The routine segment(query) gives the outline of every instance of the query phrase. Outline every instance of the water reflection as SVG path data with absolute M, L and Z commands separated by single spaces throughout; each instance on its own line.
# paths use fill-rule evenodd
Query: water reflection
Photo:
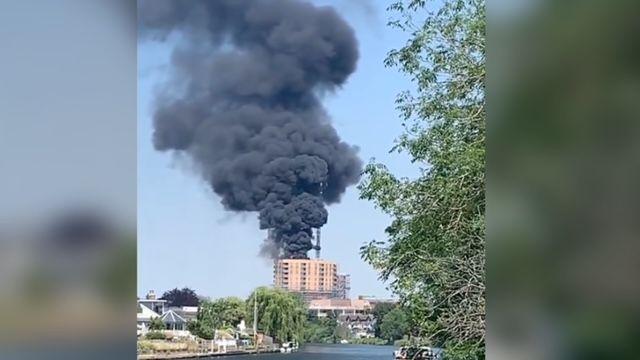
M 307 345 L 302 348 L 301 351 L 293 354 L 265 354 L 259 357 L 270 360 L 349 360 L 372 360 L 393 359 L 393 346 L 353 345 L 328 345 Z M 252 358 L 255 359 L 255 355 L 251 356 L 244 356 L 222 357 L 225 358 L 231 358 L 239 360 Z

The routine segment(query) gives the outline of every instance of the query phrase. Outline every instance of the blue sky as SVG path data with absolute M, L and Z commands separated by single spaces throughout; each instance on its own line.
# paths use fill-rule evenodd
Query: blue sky
M 155 151 L 151 142 L 151 103 L 156 85 L 166 74 L 170 49 L 167 44 L 143 43 L 138 49 L 138 295 L 152 289 L 159 293 L 175 287 L 191 287 L 202 295 L 212 297 L 248 295 L 256 286 L 271 285 L 273 263 L 258 256 L 259 247 L 265 234 L 259 229 L 255 213 L 238 214 L 225 211 L 216 195 L 189 168 L 188 163 L 174 155 Z M 357 70 L 342 89 L 324 98 L 324 103 L 340 136 L 349 143 L 360 147 L 360 157 L 366 162 L 373 158 L 386 164 L 397 174 L 410 176 L 417 171 L 405 155 L 388 153 L 395 139 L 402 131 L 394 105 L 395 95 L 409 86 L 409 81 L 394 69 L 385 68 L 382 61 L 389 50 L 403 44 L 407 36 L 385 26 L 388 15 L 382 2 L 357 1 L 349 2 L 324 0 L 313 3 L 334 6 L 354 28 L 359 42 L 360 57 Z M 345 194 L 341 203 L 329 207 L 329 220 L 322 230 L 322 258 L 338 262 L 341 272 L 351 274 L 351 296 L 368 295 L 383 297 L 391 296 L 385 284 L 378 280 L 376 272 L 359 258 L 359 246 L 372 239 L 384 239 L 384 230 L 390 220 L 369 202 L 358 199 L 358 190 L 353 186 Z

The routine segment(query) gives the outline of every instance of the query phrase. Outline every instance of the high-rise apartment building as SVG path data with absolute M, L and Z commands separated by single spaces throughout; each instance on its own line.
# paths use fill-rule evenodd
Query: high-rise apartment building
M 301 294 L 307 302 L 314 299 L 326 299 L 334 297 L 338 286 L 338 268 L 336 263 L 319 259 L 281 259 L 276 261 L 274 272 L 274 286 L 283 289 Z

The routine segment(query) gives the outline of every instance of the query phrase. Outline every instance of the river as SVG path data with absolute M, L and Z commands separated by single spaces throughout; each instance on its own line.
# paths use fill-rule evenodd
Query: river
M 258 355 L 260 359 L 271 360 L 388 360 L 393 359 L 393 352 L 394 348 L 391 346 L 386 346 L 337 344 L 335 345 L 306 345 L 297 352 L 290 354 L 268 354 Z M 221 357 L 227 359 L 235 359 L 239 360 L 248 359 L 256 360 L 256 355 L 243 356 Z

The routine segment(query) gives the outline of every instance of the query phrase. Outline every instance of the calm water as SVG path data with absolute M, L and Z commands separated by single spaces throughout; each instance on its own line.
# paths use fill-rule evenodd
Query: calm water
M 287 360 L 389 360 L 393 359 L 393 352 L 394 348 L 390 346 L 351 345 L 346 344 L 344 345 L 305 345 L 299 352 L 288 354 L 271 354 L 224 357 L 217 358 L 244 360 L 242 359 Z

